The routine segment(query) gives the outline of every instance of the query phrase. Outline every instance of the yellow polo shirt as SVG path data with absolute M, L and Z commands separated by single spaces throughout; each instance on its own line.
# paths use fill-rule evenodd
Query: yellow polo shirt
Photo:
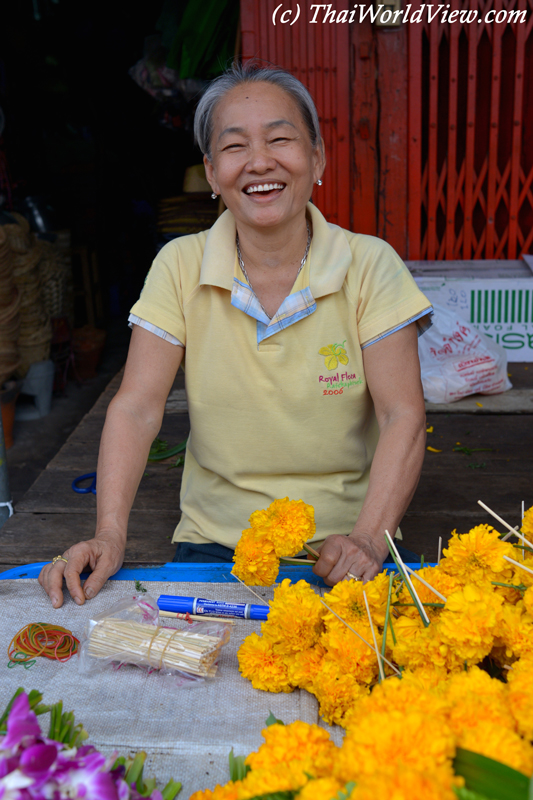
M 289 295 L 271 321 L 266 317 L 240 271 L 236 253 L 234 216 L 226 210 L 209 231 L 178 238 L 167 244 L 155 259 L 138 302 L 130 312 L 177 338 L 186 348 L 184 368 L 191 429 L 187 447 L 181 493 L 181 518 L 172 540 L 200 543 L 216 542 L 234 548 L 253 511 L 267 507 L 275 498 L 301 499 L 315 507 L 316 543 L 335 533 L 350 534 L 359 513 L 368 487 L 369 473 L 378 438 L 378 425 L 364 375 L 362 349 L 414 320 L 425 329 L 432 308 L 393 249 L 379 238 L 349 232 L 327 222 L 316 206 L 309 204 L 307 210 L 314 234 L 308 258 Z

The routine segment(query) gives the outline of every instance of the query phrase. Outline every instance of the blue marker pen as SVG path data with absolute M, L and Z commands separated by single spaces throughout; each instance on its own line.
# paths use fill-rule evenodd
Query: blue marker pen
M 205 615 L 225 617 L 233 617 L 263 621 L 267 619 L 270 606 L 246 603 L 230 603 L 193 597 L 166 595 L 160 595 L 156 603 L 161 611 L 167 611 L 185 614 Z

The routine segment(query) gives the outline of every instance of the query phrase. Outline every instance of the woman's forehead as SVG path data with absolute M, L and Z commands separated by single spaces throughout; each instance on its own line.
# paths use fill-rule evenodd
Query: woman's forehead
M 215 128 L 219 129 L 216 136 L 220 136 L 222 131 L 232 133 L 241 132 L 254 123 L 270 129 L 282 125 L 287 125 L 295 128 L 306 127 L 298 104 L 294 98 L 283 89 L 270 83 L 262 82 L 244 84 L 236 87 L 227 92 L 221 99 L 215 109 L 214 118 Z

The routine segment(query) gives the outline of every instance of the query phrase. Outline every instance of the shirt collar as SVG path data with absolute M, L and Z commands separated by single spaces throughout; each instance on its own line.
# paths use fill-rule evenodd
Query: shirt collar
M 312 221 L 313 237 L 308 259 L 310 280 L 309 287 L 314 299 L 340 290 L 352 260 L 352 253 L 345 232 L 340 227 L 328 222 L 315 205 L 307 203 L 307 212 Z M 236 232 L 235 220 L 230 211 L 226 210 L 217 220 L 208 232 L 202 260 L 200 276 L 200 285 L 212 285 L 232 291 L 236 262 L 235 236 Z

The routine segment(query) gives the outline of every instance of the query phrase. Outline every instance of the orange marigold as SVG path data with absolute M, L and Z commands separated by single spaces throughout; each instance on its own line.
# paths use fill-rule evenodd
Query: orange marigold
M 481 754 L 487 757 L 501 762 L 529 776 L 533 773 L 533 748 L 530 743 L 521 738 L 518 734 L 498 724 L 484 720 L 474 727 L 464 729 L 458 737 L 457 745 L 461 747 Z
M 533 656 L 529 655 L 514 663 L 512 669 L 507 671 L 509 706 L 519 733 L 529 740 L 533 740 Z
M 488 525 L 483 524 L 472 528 L 468 533 L 459 535 L 454 531 L 447 547 L 443 551 L 444 557 L 440 563 L 441 569 L 449 574 L 457 577 L 463 584 L 470 583 L 482 584 L 493 580 L 507 582 L 502 576 L 512 577 L 512 566 L 502 558 L 505 555 L 513 557 L 514 550 L 511 544 L 500 539 L 498 532 Z
M 236 564 L 231 571 L 247 585 L 253 585 L 270 586 L 276 579 L 279 569 L 279 561 L 271 541 L 253 529 L 245 529 L 235 549 L 233 560 Z
M 325 610 L 318 596 L 310 585 L 302 579 L 292 586 L 289 579 L 285 579 L 274 591 L 274 598 L 271 602 L 267 621 L 262 624 L 262 632 L 265 638 L 269 639 L 272 643 L 276 652 L 284 655 L 288 655 L 308 649 L 317 644 L 324 627 L 323 622 Z
M 363 582 L 349 581 L 340 581 L 324 598 L 326 604 L 347 623 L 359 630 L 359 622 L 368 627 L 368 617 L 363 595 Z M 368 601 L 373 623 L 382 626 L 384 625 L 389 585 L 389 578 L 384 570 L 372 580 L 364 584 L 364 588 Z M 326 628 L 330 625 L 342 625 L 333 614 L 328 613 L 325 618 Z M 395 595 L 391 601 L 396 600 Z
M 447 681 L 444 691 L 445 700 L 448 706 L 448 723 L 456 735 L 460 736 L 465 729 L 476 727 L 480 721 L 489 721 L 513 731 L 515 724 L 508 702 L 506 686 L 500 681 L 492 678 L 485 672 L 474 665 L 468 671 L 455 674 Z
M 286 666 L 282 656 L 274 652 L 270 641 L 259 636 L 254 632 L 248 636 L 240 647 L 237 654 L 241 675 L 250 680 L 254 688 L 272 692 L 283 692 L 288 693 L 292 692 L 294 687 L 290 684 Z
M 365 775 L 350 794 L 349 800 L 376 800 L 384 798 L 388 800 L 430 800 L 456 800 L 457 796 L 452 787 L 461 785 L 465 782 L 460 778 L 456 778 L 451 767 L 446 765 L 434 769 L 421 771 L 405 766 L 401 763 L 395 763 L 392 768 L 379 771 L 372 775 Z
M 400 765 L 404 768 L 411 768 L 421 772 L 426 770 L 431 773 L 435 768 L 446 764 L 455 755 L 455 737 L 440 715 L 434 717 L 426 714 L 424 710 L 397 711 L 393 708 L 387 711 L 370 713 L 360 719 L 358 725 L 354 725 L 347 734 L 335 760 L 333 775 L 344 783 L 353 780 L 358 781 L 364 776 L 370 776 L 383 770 L 384 765 Z
M 321 644 L 317 644 L 316 646 L 291 655 L 285 658 L 289 679 L 291 684 L 300 688 L 310 690 L 316 678 L 317 673 L 322 663 L 326 650 Z
M 319 703 L 319 712 L 326 722 L 343 726 L 348 713 L 357 705 L 361 698 L 365 696 L 368 690 L 356 680 L 352 674 L 343 672 L 338 663 L 325 657 L 317 674 L 313 686 L 309 689 L 316 697 Z
M 195 792 L 190 796 L 189 800 L 238 800 L 239 794 L 240 781 L 234 782 L 231 781 L 223 786 L 217 785 L 213 791 L 208 789 Z
M 301 790 L 298 795 L 298 800 L 326 800 L 330 798 L 336 798 L 341 789 L 343 789 L 343 784 L 331 777 L 325 777 L 310 781 Z
M 337 749 L 326 730 L 314 724 L 309 724 L 298 720 L 288 725 L 276 724 L 271 725 L 262 731 L 262 735 L 265 741 L 256 752 L 249 754 L 245 762 L 254 772 L 258 770 L 277 770 L 280 765 L 298 763 L 300 767 L 314 777 L 324 777 L 330 774 L 334 757 Z
M 247 800 L 272 793 L 290 790 L 297 790 L 304 786 L 309 780 L 309 775 L 306 770 L 307 762 L 295 761 L 291 763 L 284 763 L 277 766 L 275 770 L 269 768 L 250 771 L 240 783 L 238 789 L 237 800 Z
M 526 510 L 523 520 L 521 531 L 531 542 L 531 537 L 533 537 L 533 506 Z
M 314 517 L 314 508 L 301 500 L 295 501 L 287 498 L 274 500 L 266 510 L 260 510 L 253 512 L 249 520 L 251 527 L 267 537 L 272 543 L 278 557 L 290 557 L 296 555 L 302 548 L 304 543 L 314 536 L 316 529 Z
M 472 584 L 467 584 L 464 588 L 451 594 L 437 623 L 439 635 L 442 643 L 454 649 L 456 657 L 462 661 L 466 661 L 469 665 L 476 664 L 489 654 L 503 617 L 502 610 L 502 598 L 491 591 L 490 587 L 486 589 Z
M 349 675 L 362 684 L 370 684 L 377 680 L 378 674 L 378 661 L 375 652 L 347 627 L 339 623 L 338 627 L 331 626 L 321 638 L 320 642 L 327 652 L 325 659 L 330 662 L 335 661 L 342 673 Z M 368 625 L 364 626 L 360 624 L 358 627 L 366 641 L 371 644 L 373 643 L 371 630 Z M 381 646 L 381 636 L 377 633 L 378 650 Z

